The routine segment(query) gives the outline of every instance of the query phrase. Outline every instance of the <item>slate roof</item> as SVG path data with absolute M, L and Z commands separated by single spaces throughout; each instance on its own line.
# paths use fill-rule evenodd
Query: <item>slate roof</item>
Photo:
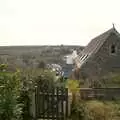
M 120 37 L 120 35 L 114 27 L 112 28 L 98 36 L 91 40 L 91 41 L 83 50 L 78 56 L 75 61 L 76 64 L 79 69 L 88 59 L 90 57 L 97 52 L 107 39 L 110 35 L 111 33 L 115 33 L 116 35 Z

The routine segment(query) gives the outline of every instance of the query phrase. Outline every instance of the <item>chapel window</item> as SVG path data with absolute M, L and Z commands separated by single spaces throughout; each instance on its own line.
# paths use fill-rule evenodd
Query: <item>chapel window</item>
M 116 47 L 117 46 L 113 45 L 111 47 L 111 53 L 114 54 L 116 53 Z

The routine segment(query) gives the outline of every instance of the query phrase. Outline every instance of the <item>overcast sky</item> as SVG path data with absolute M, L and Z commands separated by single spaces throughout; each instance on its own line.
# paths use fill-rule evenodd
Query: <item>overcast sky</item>
M 85 45 L 93 38 L 107 30 L 111 28 L 112 27 L 112 23 L 115 23 L 115 26 L 119 33 L 120 31 L 120 0 L 0 0 L 0 45 L 46 45 L 44 44 L 51 45 L 49 44 L 54 45 L 66 44 L 73 45 L 71 44 L 78 45 Z

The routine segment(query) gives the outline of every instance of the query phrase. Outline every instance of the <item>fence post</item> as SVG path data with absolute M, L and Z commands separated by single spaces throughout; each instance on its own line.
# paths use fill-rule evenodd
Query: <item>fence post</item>
M 71 114 L 71 110 L 72 98 L 72 93 L 68 93 L 68 116 L 72 115 Z
M 36 116 L 35 103 L 35 92 L 31 95 L 30 96 L 30 101 L 31 99 L 30 108 L 30 114 L 34 120 Z

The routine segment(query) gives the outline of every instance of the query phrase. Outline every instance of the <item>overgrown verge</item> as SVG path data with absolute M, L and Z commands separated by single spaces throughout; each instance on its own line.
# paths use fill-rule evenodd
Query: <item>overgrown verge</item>
M 120 118 L 120 104 L 113 101 L 109 102 L 111 101 L 101 101 L 94 100 L 90 101 L 79 101 L 79 103 L 76 103 L 72 109 L 71 119 L 74 120 L 119 120 Z

